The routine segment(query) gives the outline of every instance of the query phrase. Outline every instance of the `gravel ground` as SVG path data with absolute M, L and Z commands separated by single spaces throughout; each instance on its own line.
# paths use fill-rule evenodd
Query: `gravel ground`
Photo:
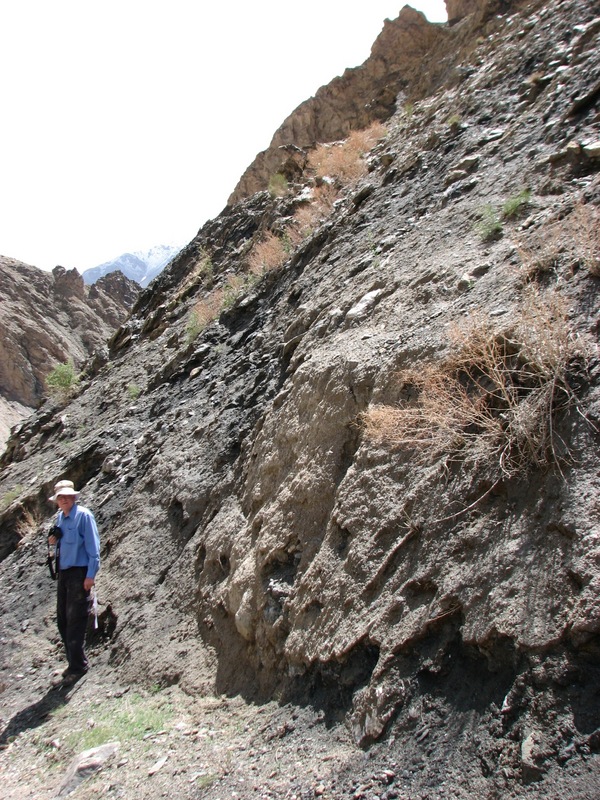
M 594 800 L 598 797 L 600 758 L 585 753 L 531 781 L 515 773 L 516 751 L 503 740 L 487 740 L 484 731 L 491 723 L 465 711 L 459 724 L 455 713 L 449 716 L 440 698 L 426 697 L 394 726 L 385 740 L 365 750 L 357 747 L 348 726 L 315 709 L 271 702 L 259 706 L 238 697 L 215 696 L 189 697 L 177 685 L 165 688 L 119 685 L 118 674 L 104 662 L 104 652 L 93 653 L 95 664 L 89 674 L 73 687 L 62 686 L 58 659 L 48 658 L 31 675 L 23 675 L 5 690 L 8 720 L 0 737 L 0 777 L 3 800 L 38 800 L 69 795 L 85 800 L 101 796 L 125 798 L 202 798 L 224 800 L 231 798 L 279 798 L 287 800 L 321 797 L 333 800 L 444 800 L 448 798 L 563 798 L 569 794 L 581 800 Z M 115 742 L 105 761 L 101 750 L 93 766 L 76 768 L 83 752 Z M 486 770 L 485 763 L 494 758 L 507 764 L 502 769 Z

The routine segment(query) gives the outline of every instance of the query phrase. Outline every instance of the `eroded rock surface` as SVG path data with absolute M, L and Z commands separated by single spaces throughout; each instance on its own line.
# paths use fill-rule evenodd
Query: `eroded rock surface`
M 108 276 L 88 289 L 78 271 L 57 267 L 50 273 L 10 258 L 0 257 L 0 292 L 2 299 L 0 314 L 0 389 L 3 411 L 0 416 L 0 447 L 6 442 L 11 427 L 37 407 L 46 390 L 45 377 L 56 364 L 71 360 L 78 369 L 92 353 L 103 346 L 114 331 L 125 319 L 138 294 L 137 286 L 119 273 Z

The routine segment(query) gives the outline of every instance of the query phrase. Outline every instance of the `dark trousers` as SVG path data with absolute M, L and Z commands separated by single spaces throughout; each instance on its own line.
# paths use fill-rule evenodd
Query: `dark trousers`
M 65 647 L 69 668 L 72 672 L 79 673 L 87 672 L 88 662 L 84 649 L 85 637 L 91 603 L 90 593 L 85 591 L 83 584 L 87 571 L 85 567 L 74 567 L 64 570 L 59 570 L 57 585 L 57 619 L 58 629 Z

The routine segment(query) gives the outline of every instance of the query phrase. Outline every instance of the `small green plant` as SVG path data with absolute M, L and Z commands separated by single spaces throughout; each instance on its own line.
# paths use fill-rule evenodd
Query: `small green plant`
M 3 511 L 10 506 L 13 501 L 24 491 L 24 487 L 20 485 L 16 485 L 13 489 L 6 492 L 0 500 L 0 511 Z
M 415 111 L 414 103 L 407 101 L 404 105 L 403 109 L 405 115 L 407 119 L 411 119 L 414 115 Z
M 524 189 L 516 195 L 506 200 L 502 207 L 502 217 L 505 219 L 517 218 L 530 203 L 532 192 L 528 188 Z
M 478 232 L 484 242 L 489 242 L 500 238 L 503 232 L 503 226 L 494 207 L 489 204 L 482 209 L 480 222 L 477 225 Z
M 247 282 L 244 277 L 237 275 L 232 275 L 227 281 L 223 290 L 222 305 L 222 309 L 225 310 L 232 308 L 235 303 L 244 292 L 247 287 Z
M 73 392 L 79 383 L 79 378 L 75 371 L 73 362 L 69 360 L 65 363 L 56 365 L 46 377 L 46 384 L 50 394 L 57 395 L 68 396 Z
M 214 774 L 209 773 L 205 775 L 198 775 L 195 780 L 196 788 L 201 789 L 206 789 L 210 787 L 218 778 L 218 776 Z
M 274 197 L 281 197 L 288 193 L 289 189 L 289 184 L 285 176 L 280 173 L 276 173 L 269 179 L 268 192 Z
M 447 124 L 450 129 L 454 131 L 458 130 L 461 124 L 462 120 L 459 114 L 455 113 L 447 119 Z
M 140 388 L 137 384 L 133 383 L 128 385 L 127 390 L 128 395 L 130 399 L 134 400 L 138 398 L 141 392 Z

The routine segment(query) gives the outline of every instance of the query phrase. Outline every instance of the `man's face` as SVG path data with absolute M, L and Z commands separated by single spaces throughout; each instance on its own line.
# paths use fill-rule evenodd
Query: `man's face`
M 72 495 L 58 495 L 56 499 L 57 505 L 64 515 L 68 515 L 73 506 L 75 502 L 75 497 Z

